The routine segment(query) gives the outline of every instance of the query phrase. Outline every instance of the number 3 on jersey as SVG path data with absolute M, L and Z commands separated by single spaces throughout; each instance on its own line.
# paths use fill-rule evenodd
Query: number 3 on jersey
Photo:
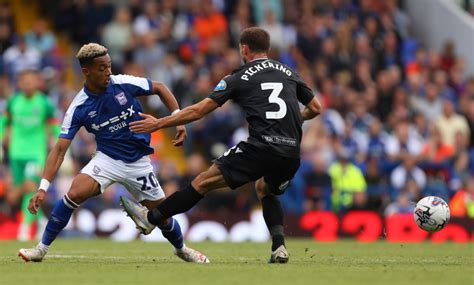
M 269 111 L 265 113 L 267 119 L 280 119 L 284 118 L 287 112 L 287 108 L 286 104 L 284 100 L 278 97 L 283 89 L 283 84 L 279 82 L 269 82 L 265 83 L 261 83 L 261 89 L 264 90 L 272 90 L 272 91 L 268 99 L 270 103 L 273 103 L 278 104 L 280 110 L 276 111 Z

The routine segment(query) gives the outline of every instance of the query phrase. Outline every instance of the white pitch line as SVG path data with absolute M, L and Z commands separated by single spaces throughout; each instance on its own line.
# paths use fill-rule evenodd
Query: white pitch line
M 115 256 L 95 256 L 77 255 L 67 255 L 57 254 L 53 254 L 51 255 L 47 255 L 46 258 L 52 258 L 71 259 L 130 259 L 129 257 Z

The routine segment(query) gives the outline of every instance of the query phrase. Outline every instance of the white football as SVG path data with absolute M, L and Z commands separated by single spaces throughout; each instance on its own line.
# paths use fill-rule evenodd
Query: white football
M 414 218 L 418 226 L 422 229 L 430 233 L 438 231 L 444 228 L 444 227 L 448 222 L 450 218 L 450 210 L 448 204 L 442 199 L 438 197 L 434 196 L 429 196 L 421 199 L 416 205 L 414 212 Z

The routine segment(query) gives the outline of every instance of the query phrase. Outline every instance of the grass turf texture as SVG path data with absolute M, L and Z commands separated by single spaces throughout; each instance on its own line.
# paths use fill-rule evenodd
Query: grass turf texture
M 290 284 L 327 284 L 331 285 L 342 284 L 451 284 L 474 284 L 474 243 L 456 244 L 452 243 L 438 244 L 429 243 L 413 244 L 396 244 L 384 242 L 370 243 L 359 243 L 352 241 L 341 241 L 333 243 L 319 243 L 309 240 L 292 240 L 287 241 L 291 261 L 287 264 L 266 264 L 269 254 L 269 243 L 208 243 L 188 244 L 204 252 L 211 259 L 211 264 L 203 265 L 185 263 L 173 256 L 169 245 L 165 243 L 146 243 L 138 241 L 129 243 L 118 243 L 105 240 L 57 240 L 42 263 L 26 263 L 17 255 L 18 249 L 32 244 L 13 241 L 0 241 L 0 284 L 33 284 L 37 285 L 46 284 L 178 284 Z

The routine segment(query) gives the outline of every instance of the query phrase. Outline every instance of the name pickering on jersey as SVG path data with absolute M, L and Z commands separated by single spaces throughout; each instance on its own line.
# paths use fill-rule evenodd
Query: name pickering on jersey
M 231 99 L 241 107 L 246 114 L 246 118 L 249 124 L 249 135 L 248 142 L 258 147 L 267 149 L 286 157 L 299 157 L 300 145 L 302 133 L 302 121 L 299 102 L 306 106 L 314 97 L 312 91 L 293 70 L 277 61 L 269 59 L 257 59 L 246 64 L 221 80 L 209 97 L 220 105 Z
M 245 70 L 244 74 L 242 74 L 240 78 L 247 81 L 249 80 L 249 78 L 258 72 L 268 68 L 272 68 L 279 71 L 284 72 L 287 76 L 291 76 L 292 75 L 292 71 L 288 68 L 281 64 L 276 62 L 274 64 L 270 61 L 264 61 L 254 64 L 256 65 L 251 66 Z

